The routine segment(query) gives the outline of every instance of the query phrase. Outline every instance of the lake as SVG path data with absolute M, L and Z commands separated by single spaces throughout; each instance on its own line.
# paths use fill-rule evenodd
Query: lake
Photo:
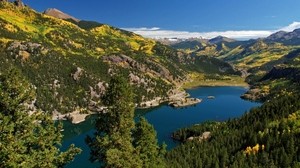
M 203 99 L 201 103 L 196 105 L 177 109 L 171 107 L 167 105 L 162 105 L 153 109 L 141 110 L 136 110 L 136 116 L 144 116 L 154 127 L 157 132 L 157 136 L 159 143 L 165 142 L 168 146 L 168 150 L 179 144 L 171 139 L 171 133 L 180 128 L 189 126 L 210 120 L 217 121 L 223 121 L 243 115 L 246 112 L 253 107 L 261 105 L 260 103 L 251 102 L 241 99 L 240 96 L 248 90 L 242 87 L 225 87 L 203 87 L 187 90 L 191 97 Z M 85 137 L 88 135 L 92 135 L 96 116 L 91 116 L 84 122 L 73 126 L 70 122 L 64 121 L 64 135 L 62 147 L 63 151 L 68 146 L 73 143 L 78 147 L 80 147 L 83 151 L 80 155 L 76 157 L 75 161 L 67 166 L 69 168 L 89 168 L 100 167 L 96 164 L 92 164 L 89 160 L 89 149 L 85 142 Z M 214 99 L 208 99 L 207 96 L 214 96 Z

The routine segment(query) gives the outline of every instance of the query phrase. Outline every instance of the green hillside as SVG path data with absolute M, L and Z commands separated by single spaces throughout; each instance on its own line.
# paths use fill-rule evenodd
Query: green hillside
M 300 107 L 299 101 L 299 94 L 286 93 L 278 98 L 266 103 L 261 107 L 253 109 L 238 119 L 234 119 L 223 122 L 208 122 L 188 128 L 181 129 L 174 133 L 174 137 L 185 142 L 167 154 L 167 162 L 170 167 L 234 167 L 232 168 L 247 167 L 299 167 L 300 159 L 299 141 L 300 125 L 299 111 Z M 198 139 L 205 132 L 210 132 L 210 137 L 204 141 Z M 187 140 L 192 136 L 194 140 Z
M 107 86 L 107 82 L 113 74 L 121 74 L 129 79 L 130 83 L 134 86 L 136 95 L 135 102 L 140 102 L 150 100 L 156 97 L 166 97 L 169 90 L 176 88 L 178 84 L 186 80 L 185 75 L 195 71 L 199 73 L 212 74 L 232 74 L 236 73 L 230 65 L 214 58 L 200 58 L 176 50 L 150 39 L 146 39 L 136 34 L 107 25 L 84 21 L 75 24 L 70 22 L 45 15 L 37 12 L 28 7 L 17 7 L 11 3 L 5 2 L 0 2 L 0 72 L 4 71 L 13 67 L 21 70 L 23 74 L 36 88 L 37 96 L 36 105 L 43 110 L 51 112 L 55 110 L 64 113 L 79 110 L 83 112 L 94 108 L 101 104 L 99 97 L 104 93 Z
M 269 37 L 255 40 L 241 41 L 226 40 L 226 38 L 219 37 L 209 40 L 196 50 L 188 47 L 186 48 L 191 42 L 187 40 L 179 42 L 180 45 L 172 45 L 172 47 L 185 51 L 199 57 L 213 57 L 218 58 L 233 65 L 237 69 L 241 71 L 244 77 L 246 77 L 246 82 L 250 83 L 251 89 L 243 97 L 247 99 L 256 100 L 263 100 L 270 99 L 267 97 L 273 97 L 283 89 L 291 91 L 296 90 L 298 83 L 291 79 L 296 76 L 288 75 L 275 78 L 264 78 L 264 76 L 268 76 L 270 71 L 275 67 L 280 66 L 282 71 L 284 71 L 289 68 L 298 69 L 300 56 L 299 51 L 300 46 L 298 40 L 300 30 L 297 29 L 292 32 L 278 32 L 271 35 Z M 192 42 L 199 44 L 196 40 Z M 293 70 L 292 74 L 296 72 Z M 212 41 L 216 43 L 211 43 Z
M 211 45 L 205 49 L 199 49 L 193 53 L 199 57 L 214 56 L 233 64 L 238 68 L 242 70 L 244 75 L 247 76 L 246 80 L 251 84 L 250 89 L 242 98 L 263 102 L 263 106 L 252 109 L 240 118 L 232 119 L 222 122 L 214 122 L 208 121 L 201 124 L 196 124 L 190 127 L 180 129 L 173 133 L 173 138 L 183 143 L 167 153 L 167 164 L 172 168 L 191 167 L 262 167 L 300 167 L 300 157 L 299 142 L 300 124 L 299 112 L 300 108 L 299 100 L 300 90 L 300 68 L 299 66 L 300 54 L 298 39 L 289 36 L 292 40 L 285 42 L 281 36 L 277 42 L 274 38 L 251 40 L 244 42 L 220 43 L 219 51 L 217 45 Z

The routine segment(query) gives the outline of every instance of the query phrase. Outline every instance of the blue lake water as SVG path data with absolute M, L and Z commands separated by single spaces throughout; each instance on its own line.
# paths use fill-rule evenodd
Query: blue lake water
M 260 103 L 245 101 L 239 97 L 248 90 L 242 87 L 201 87 L 198 88 L 187 90 L 191 97 L 200 98 L 203 100 L 200 104 L 193 106 L 177 109 L 164 105 L 152 109 L 142 110 L 136 110 L 136 116 L 144 116 L 154 127 L 157 133 L 159 143 L 165 142 L 168 146 L 168 150 L 174 147 L 178 144 L 170 138 L 171 133 L 180 128 L 190 126 L 194 124 L 198 124 L 207 120 L 222 121 L 241 116 L 250 109 L 260 105 Z M 89 162 L 89 149 L 85 142 L 85 137 L 88 135 L 92 135 L 95 121 L 95 116 L 90 116 L 85 122 L 75 125 L 70 124 L 69 122 L 64 122 L 64 135 L 62 149 L 63 150 L 68 146 L 73 143 L 78 147 L 80 147 L 83 151 L 80 155 L 76 157 L 75 161 L 67 166 L 69 168 L 90 168 L 99 167 L 99 165 Z M 207 96 L 214 96 L 214 99 L 208 99 Z

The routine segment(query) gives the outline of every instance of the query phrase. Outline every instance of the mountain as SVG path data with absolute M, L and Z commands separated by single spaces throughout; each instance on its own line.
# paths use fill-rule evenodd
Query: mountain
M 222 36 L 217 36 L 217 37 L 210 39 L 208 42 L 212 44 L 217 44 L 227 42 L 231 43 L 229 42 L 234 42 L 237 40 L 232 39 Z
M 199 42 L 184 40 L 177 44 L 172 44 L 171 46 L 199 57 L 215 57 L 231 64 L 237 69 L 240 70 L 248 83 L 252 84 L 250 91 L 244 95 L 244 98 L 255 100 L 265 100 L 277 94 L 279 90 L 286 88 L 290 90 L 295 89 L 298 82 L 287 76 L 285 79 L 282 75 L 280 79 L 270 71 L 286 74 L 289 69 L 297 69 L 299 62 L 300 29 L 296 29 L 295 31 L 289 32 L 280 31 L 273 34 L 266 38 L 253 39 L 245 41 L 237 41 L 220 36 L 209 40 L 198 48 L 188 48 L 197 44 L 199 46 Z M 274 67 L 280 66 L 281 68 L 282 64 L 284 68 L 276 69 L 274 71 Z M 297 74 L 293 74 L 290 76 L 297 76 Z
M 98 27 L 103 25 L 103 24 L 93 21 L 80 20 L 61 11 L 57 9 L 53 8 L 50 8 L 43 12 L 43 14 L 54 17 L 56 18 L 65 20 L 77 25 L 78 26 L 81 28 L 86 29 L 90 29 Z
M 243 41 L 236 41 L 236 40 L 221 36 L 220 36 L 210 39 L 197 38 L 181 39 L 176 39 L 176 41 L 171 40 L 171 41 L 167 39 L 163 40 L 164 44 L 168 45 L 176 49 L 182 50 L 184 51 L 197 53 L 198 56 L 217 56 L 222 55 L 226 53 L 235 47 L 236 47 L 244 43 Z
M 187 80 L 187 75 L 193 72 L 215 75 L 237 74 L 231 65 L 215 58 L 207 57 L 199 57 L 179 51 L 155 41 L 151 39 L 146 39 L 139 35 L 107 25 L 95 22 L 85 21 L 76 22 L 73 17 L 62 13 L 57 10 L 48 10 L 56 13 L 54 17 L 37 12 L 28 7 L 19 7 L 7 2 L 0 2 L 0 73 L 12 67 L 19 69 L 23 74 L 36 89 L 37 95 L 36 106 L 48 112 L 57 111 L 63 113 L 74 111 L 80 111 L 85 112 L 90 110 L 97 111 L 101 103 L 98 98 L 106 91 L 108 81 L 112 75 L 117 74 L 127 77 L 134 89 L 136 95 L 135 100 L 137 104 L 158 98 L 167 99 L 180 84 Z M 55 18 L 60 17 L 65 19 Z
M 268 38 L 267 36 L 266 40 L 271 41 L 277 41 L 277 40 L 282 38 L 289 32 L 282 31 L 278 31 L 278 32 L 271 34 Z
M 179 42 L 179 40 L 175 43 L 174 41 L 171 45 L 170 43 L 170 46 L 177 49 L 186 50 L 194 51 L 202 48 L 206 46 L 207 46 L 207 42 L 209 42 L 205 39 L 199 38 L 188 38 L 190 39 L 180 40 Z
M 282 43 L 286 45 L 300 45 L 300 29 L 295 29 L 295 30 L 291 32 L 287 32 L 281 31 L 275 33 L 266 38 L 265 41 L 270 42 L 278 42 Z
M 75 22 L 79 22 L 80 20 L 75 18 L 75 17 L 69 15 L 57 9 L 53 8 L 48 8 L 50 9 L 45 10 L 43 13 L 47 15 L 55 17 L 61 19 L 71 19 L 75 21 Z

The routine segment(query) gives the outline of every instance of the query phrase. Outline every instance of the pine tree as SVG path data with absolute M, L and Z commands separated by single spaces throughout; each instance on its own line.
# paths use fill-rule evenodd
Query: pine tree
M 124 78 L 116 76 L 111 79 L 109 86 L 103 98 L 104 105 L 108 107 L 107 113 L 100 113 L 96 125 L 96 132 L 94 137 L 87 137 L 87 142 L 90 147 L 91 151 L 91 161 L 97 161 L 104 162 L 103 166 L 108 167 L 129 167 L 136 168 L 141 167 L 141 161 L 138 156 L 138 154 L 134 148 L 132 144 L 132 133 L 131 133 L 134 128 L 134 111 L 133 96 L 131 88 Z
M 79 153 L 80 149 L 76 148 L 72 145 L 66 152 L 60 152 L 58 148 L 61 142 L 62 136 L 60 132 L 62 126 L 55 127 L 54 123 L 50 117 L 44 113 L 40 112 L 34 112 L 31 114 L 28 113 L 28 108 L 24 105 L 30 102 L 35 98 L 35 93 L 32 86 L 21 76 L 19 71 L 13 69 L 5 74 L 0 74 L 0 154 L 0 159 L 1 167 L 61 167 L 73 159 L 75 155 Z
M 164 157 L 166 153 L 165 146 L 159 147 L 157 142 L 155 130 L 143 117 L 135 127 L 134 118 L 134 114 L 133 93 L 131 88 L 127 81 L 123 78 L 115 75 L 111 80 L 105 95 L 103 97 L 103 102 L 108 108 L 108 112 L 99 114 L 96 124 L 96 132 L 94 137 L 87 137 L 86 140 L 91 150 L 91 160 L 102 162 L 104 167 L 122 167 L 135 168 L 144 167 L 159 168 L 166 167 Z
M 165 148 L 163 146 L 159 148 L 158 143 L 156 137 L 156 133 L 152 125 L 149 124 L 145 118 L 141 118 L 139 122 L 137 123 L 136 128 L 134 132 L 134 145 L 138 151 L 140 155 L 139 155 L 143 163 L 143 167 L 145 168 L 160 167 L 166 167 L 165 162 L 163 159 L 166 152 Z

